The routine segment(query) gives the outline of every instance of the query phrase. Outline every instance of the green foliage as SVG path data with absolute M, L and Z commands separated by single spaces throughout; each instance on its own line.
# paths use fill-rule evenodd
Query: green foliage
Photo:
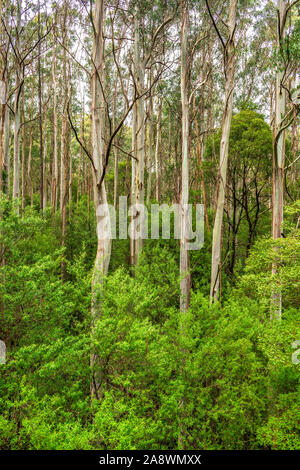
M 114 264 L 103 285 L 100 315 L 90 336 L 90 281 L 95 242 L 91 234 L 94 221 L 87 218 L 83 201 L 73 208 L 73 219 L 69 227 L 65 252 L 60 249 L 58 225 L 51 216 L 42 218 L 30 209 L 22 219 L 7 202 L 3 201 L 1 227 L 2 264 L 0 269 L 1 337 L 7 344 L 7 363 L 0 366 L 0 449 L 177 449 L 179 433 L 186 449 L 299 449 L 299 365 L 291 363 L 292 343 L 296 340 L 299 329 L 299 297 L 297 293 L 299 237 L 296 227 L 298 202 L 287 208 L 286 229 L 287 238 L 277 241 L 278 250 L 274 252 L 274 243 L 267 238 L 260 239 L 252 249 L 246 268 L 235 289 L 227 292 L 227 300 L 221 309 L 219 305 L 209 306 L 206 293 L 209 277 L 209 243 L 200 251 L 191 255 L 194 283 L 189 312 L 183 314 L 179 312 L 178 242 L 147 240 L 138 267 L 132 272 L 128 267 L 126 240 L 114 242 Z M 283 301 L 282 322 L 269 322 L 267 309 L 273 280 L 268 266 L 280 254 Z M 90 365 L 91 350 L 95 355 L 97 372 L 101 379 L 98 396 L 91 400 L 90 395 L 91 370 Z M 67 277 L 63 283 L 60 276 L 60 264 L 64 255 L 67 266 Z M 92 225 L 85 235 L 87 222 Z

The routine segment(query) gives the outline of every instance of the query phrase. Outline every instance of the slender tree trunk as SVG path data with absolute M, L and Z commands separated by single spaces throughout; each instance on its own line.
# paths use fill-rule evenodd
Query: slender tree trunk
M 186 312 L 189 306 L 190 292 L 189 251 L 188 253 L 189 227 L 188 209 L 189 195 L 189 115 L 188 92 L 189 67 L 188 46 L 188 10 L 187 1 L 182 1 L 182 16 L 181 39 L 181 92 L 182 114 L 182 174 L 181 197 L 181 228 L 180 251 L 180 289 L 181 293 L 180 300 L 180 307 L 181 311 Z
M 104 23 L 105 19 L 104 0 L 100 0 L 95 4 L 94 21 L 95 29 L 94 33 L 93 50 L 93 63 L 94 69 L 92 74 L 91 83 L 92 111 L 91 109 L 92 121 L 92 144 L 93 176 L 97 229 L 97 251 L 94 268 L 92 282 L 92 336 L 96 321 L 101 316 L 101 299 L 98 294 L 103 294 L 103 281 L 108 271 L 111 251 L 110 222 L 108 211 L 105 181 L 101 181 L 103 170 L 103 165 L 105 150 L 105 98 L 103 94 L 105 86 L 104 81 Z M 91 385 L 91 395 L 97 397 L 101 396 L 101 369 L 100 358 L 93 352 L 91 355 L 91 365 L 93 378 Z M 101 204 L 104 212 L 98 212 Z M 101 224 L 104 215 L 106 221 Z
M 38 47 L 38 92 L 39 114 L 39 143 L 40 149 L 39 147 L 40 159 L 40 209 L 43 213 L 44 189 L 44 177 L 43 144 L 43 131 L 42 108 L 42 87 L 41 64 L 41 40 L 40 42 L 41 34 L 41 25 L 40 4 L 40 0 L 38 0 L 38 36 L 39 40 Z
M 118 149 L 115 145 L 114 150 L 114 200 L 114 206 L 115 210 L 117 208 L 118 188 Z M 116 111 L 117 93 L 117 85 L 118 81 L 117 80 L 117 76 L 116 76 L 114 85 L 113 104 L 113 128 L 115 128 L 116 124 L 116 118 L 115 120 L 116 115 Z
M 275 240 L 281 238 L 281 228 L 283 220 L 284 177 L 285 151 L 285 131 L 281 131 L 281 122 L 285 114 L 285 90 L 283 86 L 284 74 L 281 67 L 278 63 L 278 69 L 276 79 L 276 94 L 275 117 L 275 121 L 273 149 L 273 189 L 272 193 L 273 197 L 272 206 L 272 236 Z M 286 2 L 283 0 L 277 0 L 278 16 L 277 41 L 278 51 L 280 51 L 285 37 L 286 11 Z M 281 294 L 280 289 L 272 294 L 271 311 L 271 318 L 281 319 L 282 299 Z M 273 275 L 280 276 L 277 265 L 273 263 L 272 270 Z
M 136 182 L 136 203 L 143 206 L 144 204 L 144 192 L 145 194 L 144 181 L 145 155 L 144 149 L 145 129 L 144 96 L 138 99 L 136 106 L 137 146 L 136 153 L 137 161 Z M 134 36 L 135 62 L 135 67 L 137 91 L 140 96 L 144 91 L 144 78 L 145 72 L 140 50 L 140 22 L 138 16 L 138 7 L 136 7 L 134 22 L 135 38 Z M 135 246 L 135 258 L 137 264 L 139 256 L 143 246 L 143 239 L 141 235 L 136 241 Z M 139 216 L 140 224 L 139 228 L 140 234 L 142 234 L 144 223 L 144 213 L 142 212 Z
M 136 204 L 136 170 L 137 164 L 135 158 L 132 158 L 131 161 L 131 205 Z M 136 119 L 137 115 L 136 108 L 136 104 L 134 104 L 132 112 L 132 153 L 135 157 L 137 153 L 136 149 L 137 147 L 137 126 Z M 131 229 L 130 236 L 130 263 L 133 267 L 136 263 L 136 253 L 135 248 L 136 250 L 135 242 L 133 234 L 134 230 L 133 216 L 132 215 L 130 225 Z
M 154 135 L 153 128 L 153 99 L 152 90 L 150 91 L 149 108 L 149 138 L 148 159 L 148 163 L 147 167 L 148 171 L 147 180 L 147 195 L 146 199 L 147 205 L 149 205 L 151 196 L 152 186 L 152 176 L 153 154 L 153 133 Z M 151 67 L 150 74 L 150 87 L 151 87 L 153 79 L 153 74 L 152 69 Z
M 45 117 L 44 124 L 43 147 L 43 160 L 44 164 L 43 175 L 44 180 L 43 183 L 43 210 L 45 213 L 45 210 L 47 206 L 47 172 L 48 168 L 47 157 L 48 142 L 47 137 L 47 120 Z
M 67 37 L 66 27 L 67 15 L 67 3 L 66 0 L 64 2 L 63 25 L 63 43 L 65 47 L 63 49 L 63 78 L 64 100 L 64 107 L 62 117 L 61 147 L 61 192 L 60 196 L 61 208 L 61 247 L 65 246 L 66 229 L 67 219 L 67 207 L 68 185 L 68 129 L 67 112 L 68 100 L 70 93 L 67 71 L 67 59 L 66 55 Z M 63 258 L 61 266 L 61 276 L 64 280 L 66 275 L 66 270 L 64 258 Z
M 79 196 L 83 193 L 85 192 L 85 163 L 83 157 L 83 151 L 81 146 L 80 149 L 78 168 L 78 173 L 77 194 L 77 206 L 79 202 Z M 84 97 L 82 100 L 82 108 L 81 127 L 80 131 L 81 133 L 81 140 L 84 141 Z
M 4 181 L 3 184 L 3 189 L 6 195 L 9 196 L 10 188 L 10 111 L 8 107 L 9 106 L 6 106 L 5 115 L 4 137 L 3 151 L 4 153 L 4 168 L 6 176 Z
M 5 69 L 2 75 L 3 75 L 3 80 L 1 80 L 1 103 L 3 103 L 1 106 L 1 129 L 0 140 L 1 150 L 0 148 L 1 155 L 0 160 L 1 158 L 0 173 L 0 191 L 5 191 L 6 182 L 4 176 L 4 172 L 8 172 L 5 163 L 5 139 L 7 127 L 7 120 L 9 120 L 9 109 L 6 103 L 7 97 L 7 91 L 8 87 L 7 80 L 7 73 Z M 4 64 L 4 67 L 8 66 Z M 9 123 L 8 128 L 9 130 Z
M 298 120 L 298 115 L 296 110 L 294 107 L 293 114 L 293 120 L 291 132 L 291 150 L 292 154 L 291 175 L 291 181 L 294 183 L 297 179 L 296 180 L 297 171 L 296 173 L 297 165 L 295 165 L 295 164 L 299 150 L 299 143 Z M 293 83 L 292 88 L 297 89 L 298 89 L 299 80 L 297 76 L 297 72 L 295 72 L 294 78 L 292 82 Z
M 158 116 L 157 123 L 156 137 L 155 158 L 155 179 L 156 183 L 155 190 L 156 199 L 159 203 L 160 202 L 161 192 L 161 171 L 160 162 L 161 144 L 161 140 L 162 132 L 161 128 L 162 122 L 162 99 L 158 97 L 158 108 L 157 112 Z
M 189 195 L 189 107 L 188 94 L 189 72 L 188 33 L 189 29 L 188 4 L 188 0 L 182 0 L 181 5 L 181 95 L 182 117 L 182 170 L 181 175 L 182 179 L 181 190 L 181 201 L 180 226 L 181 230 L 180 247 L 180 309 L 182 313 L 186 313 L 189 307 L 191 282 L 189 253 L 188 249 L 189 233 L 189 215 L 188 211 Z M 185 425 L 184 421 L 185 415 L 184 394 L 179 401 L 180 418 L 179 422 L 178 449 L 185 449 Z M 185 321 L 182 319 L 180 323 L 180 332 L 183 339 L 184 337 L 186 328 Z M 185 373 L 185 351 L 183 351 L 183 362 L 181 372 L 184 381 Z
M 197 144 L 197 166 L 199 170 L 199 174 L 197 175 L 200 180 L 202 191 L 204 209 L 205 217 L 206 224 L 208 232 L 210 232 L 210 228 L 207 209 L 206 191 L 205 186 L 203 167 L 203 163 L 204 143 L 202 139 L 201 141 L 199 130 L 199 126 L 196 114 L 195 98 L 195 94 L 193 100 L 194 113 L 196 117 L 195 118 L 195 125 Z
M 68 134 L 68 151 L 69 155 L 68 168 L 68 188 L 69 210 L 69 222 L 71 221 L 72 215 L 72 209 L 73 187 L 73 169 L 72 148 L 72 135 L 68 126 L 69 131 Z M 71 85 L 71 77 L 70 73 L 68 79 L 69 85 L 68 96 L 70 97 L 72 96 Z M 70 105 L 71 107 L 71 103 L 70 101 Z M 71 102 L 71 97 L 70 100 Z
M 3 191 L 3 181 L 4 159 L 4 155 L 3 151 L 4 137 L 5 119 L 6 115 L 6 85 L 5 81 L 1 81 L 0 86 L 1 84 L 1 114 L 0 135 L 0 147 L 1 145 L 0 152 L 0 192 Z
M 222 266 L 221 256 L 222 236 L 222 227 L 224 210 L 227 176 L 229 141 L 232 115 L 233 103 L 234 80 L 235 62 L 235 45 L 234 38 L 236 23 L 237 0 L 230 0 L 229 17 L 229 37 L 225 47 L 224 54 L 225 88 L 225 96 L 224 109 L 222 123 L 222 130 L 220 146 L 220 160 L 218 174 L 218 184 L 217 205 L 213 231 L 212 253 L 211 276 L 210 297 L 212 303 L 219 298 L 220 277 Z
M 22 183 L 21 192 L 21 197 L 22 203 L 21 201 L 22 214 L 24 214 L 25 208 L 25 142 L 25 124 L 24 126 L 25 118 L 24 97 L 24 85 L 22 88 L 22 153 L 21 174 L 21 179 Z
M 18 57 L 15 57 L 16 73 L 16 87 L 14 109 L 14 148 L 13 171 L 13 199 L 19 198 L 20 194 L 20 98 L 23 84 L 22 82 L 20 61 Z M 17 5 L 17 17 L 16 40 L 16 44 L 15 48 L 18 52 L 20 44 L 20 40 L 19 36 L 21 27 L 21 0 L 18 0 Z M 19 212 L 19 205 L 17 205 L 17 212 Z
M 28 161 L 27 164 L 27 184 L 29 195 L 30 195 L 31 207 L 33 207 L 33 187 L 31 173 L 32 155 L 33 135 L 33 127 L 32 125 L 30 126 L 29 141 Z
M 54 214 L 57 210 L 58 200 L 58 128 L 57 105 L 57 88 L 56 65 L 56 50 L 55 37 L 53 37 L 52 60 L 52 72 L 53 94 L 53 164 L 51 202 L 53 209 Z

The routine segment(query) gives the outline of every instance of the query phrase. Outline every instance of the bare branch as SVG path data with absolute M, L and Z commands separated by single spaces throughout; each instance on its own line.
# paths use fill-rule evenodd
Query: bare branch
M 217 26 L 209 6 L 208 0 L 205 0 L 208 11 L 214 27 L 220 40 L 222 45 L 225 51 L 226 47 L 226 44 L 225 44 L 220 32 Z

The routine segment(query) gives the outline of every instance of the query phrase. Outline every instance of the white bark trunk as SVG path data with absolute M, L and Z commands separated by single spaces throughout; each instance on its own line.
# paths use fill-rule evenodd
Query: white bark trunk
M 107 210 L 107 198 L 104 178 L 101 182 L 105 152 L 105 98 L 103 94 L 104 86 L 104 39 L 103 41 L 105 16 L 104 5 L 104 0 L 100 0 L 96 2 L 94 16 L 94 22 L 95 28 L 93 46 L 93 71 L 91 81 L 91 87 L 92 107 L 91 111 L 92 139 L 93 178 L 94 190 L 94 199 L 96 212 L 97 232 L 97 249 L 92 280 L 92 315 L 93 319 L 92 330 L 92 334 L 95 323 L 101 314 L 101 301 L 99 295 L 103 288 L 103 280 L 108 271 L 111 251 L 110 225 L 110 221 Z M 101 378 L 99 357 L 93 353 L 91 356 L 91 365 L 93 373 L 93 378 L 91 386 L 91 394 L 96 397 L 102 394 L 100 388 Z M 99 211 L 100 204 L 104 209 L 104 214 L 106 218 L 106 226 L 101 225 L 102 215 Z M 106 238 L 104 231 L 108 232 Z
M 156 137 L 155 158 L 155 175 L 156 187 L 155 189 L 156 199 L 159 203 L 160 202 L 161 190 L 161 170 L 160 166 L 161 138 L 161 131 L 162 109 L 162 101 L 159 97 L 157 101 L 158 105 L 158 112 L 157 110 L 158 115 L 157 124 Z
M 229 19 L 229 38 L 224 55 L 224 67 L 226 75 L 225 80 L 225 97 L 220 148 L 220 158 L 218 174 L 218 186 L 217 205 L 213 231 L 212 254 L 211 277 L 210 295 L 211 303 L 219 298 L 220 278 L 222 266 L 221 259 L 222 235 L 222 230 L 227 176 L 229 141 L 232 115 L 233 103 L 234 80 L 235 60 L 235 49 L 234 36 L 236 25 L 236 20 L 237 0 L 230 0 Z
M 56 67 L 56 47 L 55 42 L 53 42 L 52 59 L 52 71 L 53 93 L 53 165 L 52 188 L 52 205 L 55 213 L 57 209 L 58 195 L 58 138 L 57 133 L 58 129 L 57 108 L 57 90 Z
M 16 64 L 16 87 L 14 109 L 14 148 L 13 171 L 13 199 L 19 198 L 20 194 L 20 110 L 21 82 L 21 71 L 19 61 L 19 59 L 15 58 Z M 16 50 L 19 51 L 19 37 L 21 26 L 21 1 L 19 0 L 17 3 L 17 19 L 16 42 Z M 19 213 L 19 204 L 16 209 Z
M 182 178 L 181 201 L 181 228 L 180 251 L 180 307 L 181 311 L 186 312 L 189 306 L 190 291 L 189 254 L 187 246 L 188 242 L 189 232 L 188 204 L 189 200 L 189 114 L 188 91 L 188 12 L 186 2 L 182 2 L 182 18 L 181 41 L 181 92 L 182 114 Z
M 281 234 L 283 218 L 284 177 L 285 149 L 285 132 L 280 132 L 281 122 L 285 114 L 285 91 L 282 85 L 284 79 L 283 72 L 278 63 L 278 69 L 276 79 L 276 93 L 275 116 L 275 130 L 274 135 L 275 139 L 273 149 L 274 153 L 273 162 L 273 193 L 272 216 L 272 237 L 275 239 L 281 238 Z M 284 39 L 286 18 L 285 12 L 287 3 L 283 0 L 278 0 L 277 3 L 279 24 L 277 30 L 277 41 L 278 51 L 281 47 L 281 43 Z M 281 293 L 279 286 L 279 290 L 274 291 L 272 295 L 271 310 L 271 318 L 281 319 L 282 303 Z M 273 275 L 280 276 L 277 265 L 273 263 L 272 270 Z
M 136 106 L 137 146 L 136 153 L 137 161 L 136 182 L 136 203 L 144 206 L 144 192 L 145 194 L 144 181 L 145 155 L 144 145 L 145 135 L 145 122 L 144 101 L 144 97 L 142 97 L 137 100 Z M 138 17 L 138 9 L 136 6 L 135 20 L 134 18 L 135 39 L 135 67 L 137 90 L 139 96 L 144 92 L 144 77 L 145 73 L 140 51 L 140 35 L 139 31 L 140 27 L 140 23 Z M 143 238 L 139 237 L 136 241 L 135 246 L 135 256 L 136 262 L 138 262 L 138 258 L 143 246 Z M 144 225 L 143 220 L 143 212 L 140 216 L 140 233 L 142 230 Z
M 9 106 L 6 106 L 5 115 L 4 136 L 3 153 L 4 151 L 4 168 L 6 172 L 6 177 L 3 185 L 4 191 L 8 197 L 10 190 L 10 150 L 9 146 L 10 142 L 10 111 L 8 107 Z

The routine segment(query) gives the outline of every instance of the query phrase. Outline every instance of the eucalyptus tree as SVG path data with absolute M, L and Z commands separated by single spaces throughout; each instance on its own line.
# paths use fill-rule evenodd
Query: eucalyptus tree
M 235 66 L 235 50 L 236 17 L 238 0 L 230 0 L 229 4 L 228 21 L 228 34 L 226 39 L 223 38 L 212 13 L 208 1 L 206 0 L 206 4 L 213 24 L 220 40 L 223 51 L 223 58 L 225 82 L 225 90 L 221 137 L 220 152 L 217 187 L 218 191 L 217 196 L 217 204 L 213 232 L 212 251 L 211 274 L 210 297 L 212 303 L 219 298 L 220 277 L 222 266 L 221 254 L 222 238 L 222 229 L 225 199 L 227 176 L 229 139 L 233 107 L 234 80 Z
M 181 199 L 181 215 L 180 258 L 180 307 L 181 311 L 186 312 L 189 306 L 190 292 L 190 286 L 191 282 L 189 268 L 189 254 L 188 250 L 189 224 L 188 208 L 189 198 L 189 109 L 189 100 L 188 95 L 190 59 L 188 45 L 189 24 L 188 1 L 182 0 L 181 5 L 181 94 L 182 116 L 182 176 Z
M 58 88 L 57 71 L 57 58 L 56 29 L 56 25 L 57 13 L 55 9 L 54 16 L 54 24 L 52 38 L 52 66 L 51 70 L 53 87 L 53 166 L 52 171 L 51 194 L 51 202 L 54 213 L 57 209 L 58 203 L 58 180 L 59 176 L 58 165 L 58 124 L 57 101 Z
M 276 95 L 275 118 L 273 146 L 273 180 L 272 203 L 272 236 L 275 240 L 281 238 L 284 206 L 284 183 L 285 161 L 285 134 L 286 130 L 292 123 L 297 115 L 300 111 L 299 98 L 299 89 L 294 94 L 291 88 L 291 77 L 299 66 L 299 58 L 291 53 L 290 49 L 293 43 L 290 39 L 291 32 L 287 36 L 288 21 L 290 13 L 293 7 L 299 4 L 299 0 L 290 1 L 282 0 L 278 0 L 276 13 L 277 17 L 277 45 L 278 59 L 276 79 Z M 271 306 L 271 318 L 281 319 L 282 300 L 279 286 L 279 291 L 273 293 Z M 272 269 L 273 275 L 278 275 L 278 265 L 274 263 Z
M 0 51 L 0 88 L 1 100 L 0 105 L 1 105 L 0 143 L 0 191 L 4 191 L 8 195 L 9 181 L 9 166 L 10 162 L 9 155 L 10 116 L 10 110 L 7 102 L 8 98 L 9 84 L 9 58 L 10 42 L 5 30 L 8 28 L 9 11 L 8 6 L 8 0 L 0 2 L 0 13 L 1 17 L 0 28 L 0 38 L 1 42 Z
M 5 73 L 10 75 L 10 81 L 13 83 L 12 90 L 7 90 L 5 106 L 9 108 L 13 116 L 14 126 L 13 176 L 13 184 L 12 195 L 14 200 L 20 197 L 20 144 L 21 130 L 25 140 L 25 134 L 24 127 L 27 123 L 25 113 L 21 109 L 23 90 L 28 78 L 27 70 L 29 65 L 32 65 L 36 58 L 39 61 L 44 51 L 41 46 L 51 30 L 51 26 L 47 22 L 47 15 L 45 15 L 45 27 L 41 30 L 41 21 L 35 21 L 39 11 L 39 5 L 29 7 L 28 2 L 17 0 L 15 3 L 5 2 L 4 7 L 5 11 L 1 19 L 3 33 L 5 37 L 5 42 L 9 47 L 11 54 L 9 61 L 13 66 Z M 22 184 L 23 194 L 25 190 L 25 166 L 25 148 L 23 142 L 22 173 L 22 177 L 24 181 Z M 4 125 L 5 129 L 9 132 L 9 125 Z M 13 96 L 13 105 L 9 104 Z M 8 145 L 7 138 L 5 138 L 6 146 Z M 17 212 L 20 208 L 17 204 Z M 39 117 L 42 112 L 40 109 Z M 24 193 L 22 197 L 24 200 Z
M 21 93 L 24 82 L 24 65 L 22 65 L 20 54 L 20 45 L 21 23 L 21 0 L 18 0 L 16 6 L 16 31 L 15 29 L 16 37 L 14 46 L 15 56 L 15 88 L 14 111 L 14 145 L 13 168 L 13 198 L 18 198 L 20 194 L 20 101 Z
M 163 49 L 162 40 L 163 35 L 167 28 L 176 16 L 177 4 L 162 2 L 158 1 L 153 5 L 146 2 L 135 1 L 131 6 L 133 9 L 134 71 L 132 75 L 134 94 L 136 102 L 134 111 L 132 115 L 133 148 L 134 160 L 132 163 L 132 174 L 131 201 L 140 208 L 133 217 L 133 222 L 130 227 L 137 229 L 134 225 L 134 219 L 139 220 L 139 229 L 140 233 L 133 244 L 131 240 L 131 260 L 135 265 L 138 261 L 139 255 L 142 249 L 143 241 L 144 214 L 142 210 L 145 200 L 145 140 L 146 136 L 145 125 L 146 121 L 145 104 L 146 95 L 150 93 L 150 119 L 152 120 L 152 90 L 155 84 L 162 75 L 164 71 L 165 65 L 161 58 Z M 145 83 L 145 77 L 147 69 L 149 72 L 150 80 L 147 87 Z M 156 146 L 156 160 L 160 151 L 158 142 Z M 152 18 L 154 5 L 156 11 L 155 22 Z M 151 140 L 153 136 L 152 122 L 150 124 Z M 156 165 L 156 179 L 158 182 L 158 165 Z M 151 71 L 156 68 L 157 70 L 154 78 Z M 150 157 L 152 153 L 152 143 L 151 141 Z M 150 194 L 148 191 L 147 199 L 149 202 Z M 143 25 L 143 37 L 140 36 Z M 156 188 L 156 198 L 159 192 Z M 159 137 L 160 128 L 158 128 L 158 135 Z
M 119 64 L 114 45 L 109 48 L 106 56 L 105 40 L 106 36 L 105 25 L 105 17 L 107 17 L 109 7 L 105 5 L 104 0 L 95 3 L 94 11 L 90 10 L 88 14 L 91 22 L 91 28 L 93 35 L 93 48 L 91 56 L 91 62 L 92 70 L 90 75 L 91 105 L 91 149 L 80 139 L 72 119 L 69 106 L 67 109 L 69 120 L 77 141 L 89 159 L 92 169 L 97 229 L 97 248 L 92 279 L 92 333 L 94 332 L 97 321 L 101 315 L 102 298 L 104 285 L 104 278 L 107 274 L 110 262 L 111 248 L 111 227 L 105 178 L 109 163 L 111 153 L 115 139 L 135 105 L 138 101 L 143 99 L 149 90 L 142 87 L 138 87 L 134 81 L 135 92 L 130 100 L 127 96 L 125 109 L 117 121 L 112 119 L 111 112 L 113 105 L 109 100 L 109 92 L 107 84 L 106 65 L 109 55 L 111 55 L 118 74 L 118 80 L 124 90 L 124 78 Z M 92 354 L 91 361 L 93 376 L 91 390 L 93 397 L 101 394 L 100 385 L 101 381 L 98 355 Z M 112 35 L 111 41 L 115 40 Z M 139 173 L 143 174 L 142 168 Z M 124 97 L 128 95 L 124 92 Z M 157 81 L 156 77 L 153 83 Z

